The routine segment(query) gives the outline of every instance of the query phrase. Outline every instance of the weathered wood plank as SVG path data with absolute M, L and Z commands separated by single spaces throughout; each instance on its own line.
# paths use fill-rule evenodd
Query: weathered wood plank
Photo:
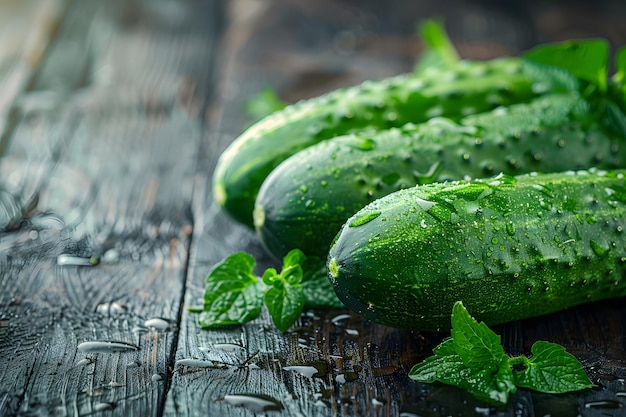
M 36 205 L 18 230 L 0 235 L 1 257 L 0 326 L 0 357 L 8 359 L 0 374 L 0 413 L 83 415 L 105 410 L 112 415 L 158 415 L 167 389 L 171 357 L 177 338 L 176 327 L 184 289 L 189 245 L 194 223 L 191 211 L 192 185 L 202 128 L 200 118 L 206 97 L 211 93 L 207 77 L 212 63 L 219 16 L 213 2 L 116 2 L 82 1 L 74 4 L 34 84 L 21 98 L 20 118 L 1 169 L 12 174 L 22 193 L 37 193 Z M 137 349 L 113 353 L 85 350 L 81 342 L 114 341 L 130 343 Z M 102 264 L 92 267 L 58 263 L 58 256 L 101 256 Z
M 12 122 L 16 116 L 13 112 L 16 98 L 30 85 L 36 75 L 67 6 L 67 0 L 8 0 L 0 3 L 0 90 L 2 94 L 0 98 L 0 156 L 6 146 L 6 136 L 11 134 Z

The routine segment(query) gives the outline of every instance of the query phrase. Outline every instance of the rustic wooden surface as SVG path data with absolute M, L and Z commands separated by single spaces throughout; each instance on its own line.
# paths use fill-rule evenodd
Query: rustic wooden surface
M 615 46 L 626 45 L 626 4 L 620 1 L 484 1 L 472 2 L 401 1 L 207 0 L 5 0 L 0 5 L 0 209 L 0 252 L 0 415 L 276 416 L 605 416 L 626 414 L 626 314 L 621 300 L 588 305 L 544 317 L 497 327 L 510 354 L 527 353 L 534 340 L 545 339 L 560 343 L 581 359 L 597 388 L 578 393 L 556 396 L 519 391 L 505 410 L 490 409 L 454 388 L 410 382 L 406 372 L 445 335 L 412 333 L 374 325 L 347 311 L 307 312 L 286 335 L 274 330 L 266 313 L 248 325 L 212 331 L 201 330 L 187 307 L 202 303 L 203 280 L 213 264 L 235 251 L 247 250 L 259 258 L 259 270 L 271 264 L 251 232 L 229 219 L 212 201 L 210 176 L 219 154 L 252 120 L 243 110 L 246 100 L 268 85 L 290 102 L 343 86 L 409 71 L 422 47 L 415 34 L 415 23 L 426 17 L 443 17 L 453 40 L 464 57 L 482 59 L 519 52 L 540 42 L 578 37 L 604 36 Z M 117 348 L 86 349 L 85 342 L 118 342 Z M 97 266 L 76 266 L 94 255 L 103 261 Z

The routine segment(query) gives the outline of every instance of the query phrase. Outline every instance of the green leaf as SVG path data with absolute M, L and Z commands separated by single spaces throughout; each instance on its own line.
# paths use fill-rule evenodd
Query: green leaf
M 436 356 L 432 356 L 413 366 L 409 372 L 409 377 L 417 382 L 432 383 L 437 381 L 447 384 L 456 386 L 460 379 L 460 375 L 467 369 L 459 355 L 454 355 Z
M 433 67 L 446 68 L 452 68 L 460 59 L 457 51 L 450 40 L 444 28 L 442 21 L 430 19 L 421 23 L 418 27 L 418 33 L 426 48 L 417 61 L 414 70 L 416 74 L 423 72 L 427 68 Z
M 256 262 L 252 256 L 244 252 L 240 252 L 229 256 L 215 266 L 206 278 L 203 310 L 200 312 L 199 323 L 204 328 L 219 326 L 242 324 L 258 317 L 263 305 L 263 294 L 265 287 L 253 273 Z M 192 312 L 199 312 L 197 308 L 192 310 Z
M 437 346 L 433 350 L 434 355 L 439 356 L 457 355 L 455 348 L 454 338 L 450 337 L 445 339 Z
M 335 292 L 331 282 L 328 278 L 327 272 L 325 268 L 321 268 L 317 274 L 312 274 L 308 275 L 307 280 L 303 279 L 302 285 L 302 290 L 306 300 L 305 304 L 305 308 L 312 309 L 336 309 L 345 308 L 344 304 L 340 301 Z
M 593 385 L 586 374 L 580 362 L 560 345 L 543 341 L 534 342 L 531 348 L 532 357 L 523 359 L 524 370 L 515 371 L 515 381 L 518 386 L 542 392 L 555 394 L 591 388 Z
M 273 89 L 269 87 L 265 87 L 264 89 L 247 100 L 245 107 L 246 114 L 256 119 L 260 119 L 269 115 L 276 111 L 281 110 L 288 104 L 281 100 Z
M 615 63 L 616 71 L 613 77 L 614 81 L 622 87 L 622 89 L 626 88 L 625 83 L 626 85 L 626 47 L 621 47 L 623 48 L 618 49 L 615 55 Z
M 301 250 L 297 249 L 293 249 L 288 252 L 283 259 L 283 270 L 289 267 L 294 266 L 303 266 L 307 258 Z
M 447 354 L 443 356 L 432 356 L 413 366 L 409 373 L 409 377 L 416 381 L 426 383 L 440 382 L 449 385 L 455 386 L 468 392 L 484 402 L 495 405 L 503 405 L 507 403 L 510 394 L 516 392 L 513 373 L 506 360 L 502 362 L 497 372 L 493 373 L 486 369 L 472 369 L 468 368 L 461 357 L 455 354 Z M 453 344 L 444 341 L 440 346 Z M 448 352 L 449 346 L 443 349 Z
M 303 271 L 301 265 L 289 265 L 291 266 L 284 267 L 282 271 L 281 270 L 281 275 L 288 284 L 292 285 L 296 285 L 302 283 Z
M 604 126 L 618 134 L 622 135 L 626 134 L 626 115 L 617 103 L 606 99 L 598 100 L 597 109 L 601 116 L 600 120 Z M 625 96 L 623 100 L 626 100 Z
M 254 276 L 255 260 L 249 253 L 241 252 L 229 256 L 215 266 L 206 278 L 203 307 L 189 307 L 188 311 L 199 314 L 199 324 L 205 328 L 220 326 L 242 324 L 255 319 L 259 316 L 265 304 L 276 327 L 285 332 L 297 319 L 305 307 L 326 308 L 343 307 L 335 294 L 322 263 L 317 259 L 309 259 L 298 249 L 288 252 L 283 261 L 283 269 L 279 274 L 275 268 L 267 268 L 261 278 Z
M 302 312 L 306 300 L 303 292 L 301 286 L 296 286 L 287 284 L 283 286 L 275 286 L 266 291 L 264 300 L 274 324 L 278 329 L 284 332 L 288 330 L 298 318 Z
M 306 257 L 300 249 L 295 249 L 288 252 L 283 259 L 283 269 L 279 275 L 274 269 L 270 269 L 265 272 L 263 278 L 264 283 L 273 286 L 266 291 L 264 298 L 265 303 L 276 327 L 282 331 L 286 331 L 295 322 L 302 312 L 306 302 L 306 298 L 301 285 L 303 274 L 302 264 L 306 261 Z
M 274 285 L 275 282 L 281 282 L 281 276 L 280 276 L 275 268 L 267 268 L 264 272 L 262 278 L 262 280 L 266 285 L 270 286 Z
M 298 249 L 293 249 L 287 253 L 283 259 L 283 265 L 282 269 L 281 274 L 285 281 L 291 285 L 301 284 L 303 277 L 303 271 L 302 266 L 306 260 L 306 256 Z
M 433 350 L 434 355 L 413 367 L 409 373 L 409 377 L 419 382 L 439 382 L 458 387 L 467 391 L 479 399 L 491 404 L 502 405 L 507 402 L 510 394 L 516 392 L 513 373 L 508 363 L 508 357 L 505 353 L 500 343 L 500 337 L 494 333 L 483 323 L 478 323 L 467 311 L 461 302 L 457 302 L 453 307 L 452 318 L 452 337 L 446 339 Z
M 346 307 L 339 299 L 336 294 L 328 275 L 328 271 L 325 264 L 327 260 L 312 256 L 307 256 L 302 263 L 303 274 L 301 283 L 303 292 L 306 298 L 305 309 L 341 309 Z
M 224 293 L 243 290 L 246 287 L 258 281 L 258 279 L 253 273 L 256 263 L 255 259 L 249 254 L 244 252 L 239 252 L 229 256 L 216 265 L 210 272 L 206 279 L 205 286 L 204 304 L 205 309 L 210 307 L 216 298 Z
M 240 289 L 221 293 L 216 296 L 210 306 L 205 306 L 204 311 L 200 313 L 199 320 L 200 326 L 206 328 L 234 325 L 240 325 L 255 319 L 260 315 L 263 305 L 263 295 L 266 288 L 260 280 Z
M 501 362 L 508 358 L 501 344 L 500 337 L 488 328 L 486 324 L 482 322 L 478 323 L 467 311 L 461 302 L 454 303 L 452 314 L 452 329 L 451 334 L 454 341 L 454 350 L 461 357 L 468 368 L 475 369 L 486 369 L 490 372 L 498 372 Z
M 533 86 L 534 93 L 545 93 L 549 91 L 565 93 L 576 91 L 580 91 L 580 81 L 570 72 L 562 68 L 544 64 L 528 59 L 523 59 L 524 72 L 528 74 L 531 78 L 536 80 Z
M 504 405 L 508 402 L 509 396 L 517 391 L 513 373 L 507 361 L 503 361 L 500 366 L 497 372 L 493 373 L 486 370 L 477 371 L 468 369 L 463 372 L 457 386 L 469 392 L 476 397 L 488 403 L 496 405 Z
M 512 358 L 505 354 L 500 342 L 500 338 L 483 323 L 478 323 L 467 311 L 461 302 L 456 302 L 453 308 L 452 319 L 452 335 L 432 350 L 434 355 L 413 366 L 408 376 L 415 381 L 426 383 L 439 382 L 457 387 L 465 390 L 486 403 L 501 406 L 507 403 L 511 394 L 516 393 L 517 386 L 547 393 L 561 393 L 588 388 L 592 386 L 581 364 L 560 345 L 547 342 L 537 342 L 531 347 L 532 358 L 523 356 Z
M 607 41 L 603 39 L 587 39 L 583 40 L 575 40 L 544 45 L 539 46 L 529 50 L 523 55 L 526 58 L 542 64 L 563 68 L 578 78 L 582 80 L 588 81 L 598 86 L 601 91 L 605 91 L 607 86 L 607 75 L 609 59 L 609 45 Z
M 616 93 L 617 98 L 616 99 L 622 111 L 626 113 L 626 47 L 621 47 L 623 48 L 618 49 L 615 55 L 615 65 L 616 71 L 612 79 Z

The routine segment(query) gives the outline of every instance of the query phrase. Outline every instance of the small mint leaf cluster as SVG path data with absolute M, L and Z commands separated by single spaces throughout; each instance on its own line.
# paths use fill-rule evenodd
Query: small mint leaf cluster
M 266 291 L 264 296 L 264 300 L 274 324 L 280 331 L 286 331 L 295 322 L 302 312 L 306 301 L 302 286 L 303 271 L 302 266 L 306 258 L 302 252 L 298 250 L 292 250 L 283 258 L 283 267 L 280 274 L 273 268 L 267 269 L 263 275 L 262 279 L 263 283 L 269 287 Z
M 531 356 L 509 357 L 502 347 L 500 337 L 487 327 L 485 323 L 476 321 L 468 312 L 460 301 L 453 306 L 451 335 L 435 348 L 432 356 L 417 364 L 410 370 L 409 377 L 415 381 L 427 383 L 439 382 L 464 389 L 480 400 L 492 405 L 501 406 L 507 403 L 510 395 L 515 393 L 518 387 L 546 393 L 558 394 L 593 387 L 580 362 L 560 345 L 538 340 L 531 348 Z
M 273 268 L 266 269 L 261 278 L 254 274 L 256 262 L 252 255 L 245 252 L 234 253 L 215 265 L 206 278 L 204 300 L 203 306 L 190 308 L 189 311 L 199 313 L 199 323 L 201 327 L 206 328 L 243 324 L 258 318 L 265 304 L 275 326 L 281 331 L 287 331 L 296 321 L 306 306 L 325 307 L 338 307 L 339 303 L 325 274 L 315 273 L 305 274 L 303 267 L 307 258 L 300 250 L 296 249 L 289 252 L 284 258 L 281 273 Z

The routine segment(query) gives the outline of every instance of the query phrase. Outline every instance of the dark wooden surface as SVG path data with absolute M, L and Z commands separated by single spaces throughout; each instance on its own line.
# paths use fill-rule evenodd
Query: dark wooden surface
M 453 388 L 410 382 L 406 373 L 445 335 L 412 333 L 375 325 L 345 311 L 308 312 L 284 335 L 273 328 L 267 314 L 248 325 L 212 331 L 201 330 L 186 307 L 201 303 L 204 277 L 215 263 L 235 251 L 247 250 L 259 258 L 259 269 L 272 265 L 250 231 L 230 220 L 212 201 L 210 177 L 219 153 L 252 121 L 243 110 L 246 100 L 268 85 L 290 102 L 340 87 L 409 71 L 422 47 L 415 34 L 415 23 L 426 17 L 442 17 L 462 57 L 481 59 L 517 53 L 540 42 L 570 38 L 604 36 L 615 46 L 626 45 L 626 3 L 619 1 L 481 1 L 473 2 L 329 0 L 179 0 L 4 0 L 0 4 L 0 221 L 11 230 L 0 231 L 0 415 L 273 416 L 611 416 L 626 415 L 626 313 L 621 300 L 586 305 L 553 315 L 497 327 L 510 354 L 527 353 L 534 340 L 542 339 L 560 343 L 582 360 L 597 389 L 558 396 L 519 391 L 505 410 L 491 409 Z M 85 349 L 94 341 L 120 342 L 119 349 Z M 71 265 L 93 256 L 103 259 L 98 266 Z

